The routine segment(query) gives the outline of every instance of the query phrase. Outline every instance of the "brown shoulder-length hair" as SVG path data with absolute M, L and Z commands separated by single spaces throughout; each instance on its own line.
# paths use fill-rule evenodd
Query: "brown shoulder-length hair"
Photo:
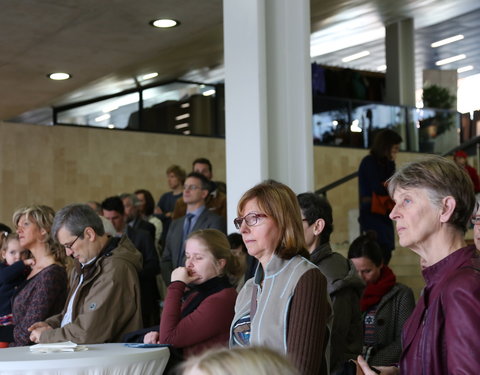
M 304 235 L 300 209 L 295 193 L 287 186 L 279 182 L 272 180 L 266 180 L 245 192 L 238 203 L 237 212 L 239 216 L 243 215 L 243 210 L 246 204 L 253 199 L 256 199 L 257 204 L 262 211 L 275 222 L 278 227 L 280 234 L 279 242 L 276 246 L 275 254 L 283 259 L 289 259 L 297 255 L 300 255 L 308 259 L 309 255 L 305 245 Z

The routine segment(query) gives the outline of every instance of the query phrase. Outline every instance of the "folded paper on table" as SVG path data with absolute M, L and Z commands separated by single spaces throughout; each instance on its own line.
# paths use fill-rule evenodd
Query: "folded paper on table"
M 78 345 L 70 341 L 63 342 L 44 344 L 37 344 L 30 347 L 30 351 L 33 352 L 49 353 L 52 352 L 65 352 L 84 351 L 89 349 L 83 345 Z

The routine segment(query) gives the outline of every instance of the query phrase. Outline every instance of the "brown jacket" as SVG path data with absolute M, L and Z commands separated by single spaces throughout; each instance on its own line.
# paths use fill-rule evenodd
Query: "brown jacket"
M 81 270 L 78 263 L 72 274 L 70 280 L 70 293 L 62 313 L 50 317 L 45 321 L 54 329 L 45 331 L 41 334 L 40 343 L 60 342 L 69 340 L 79 344 L 91 344 L 111 342 L 121 342 L 122 336 L 126 333 L 142 328 L 142 324 L 138 273 L 142 267 L 142 255 L 124 235 L 121 239 L 111 238 L 94 263 Z M 61 323 L 69 302 L 78 284 L 82 270 L 85 278 L 76 295 L 72 311 L 72 322 L 61 328 Z

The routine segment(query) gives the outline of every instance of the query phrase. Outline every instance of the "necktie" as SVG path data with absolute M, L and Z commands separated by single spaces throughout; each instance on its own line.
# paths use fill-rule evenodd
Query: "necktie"
M 184 258 L 185 242 L 188 236 L 192 229 L 192 220 L 194 216 L 195 215 L 191 213 L 187 213 L 185 219 L 183 228 L 182 239 L 181 248 L 179 252 L 179 257 L 177 262 L 178 266 L 184 266 Z

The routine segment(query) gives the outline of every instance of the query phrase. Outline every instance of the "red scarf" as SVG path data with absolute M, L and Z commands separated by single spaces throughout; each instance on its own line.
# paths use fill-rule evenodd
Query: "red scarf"
M 384 295 L 391 290 L 391 289 L 396 283 L 396 277 L 391 269 L 387 266 L 383 266 L 381 270 L 380 276 L 378 280 L 374 283 L 368 284 L 365 289 L 364 293 L 360 302 L 361 311 L 363 312 L 368 310 L 372 306 L 378 304 Z

